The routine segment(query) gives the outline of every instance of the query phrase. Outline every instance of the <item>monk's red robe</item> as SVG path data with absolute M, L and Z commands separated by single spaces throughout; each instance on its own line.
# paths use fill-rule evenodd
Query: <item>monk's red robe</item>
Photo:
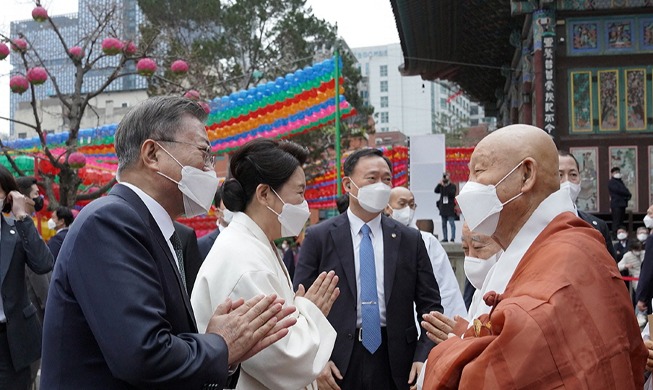
M 425 377 L 424 389 L 606 389 L 642 389 L 647 350 L 642 341 L 631 301 L 614 261 L 605 249 L 603 238 L 597 231 L 571 213 L 566 212 L 559 215 L 544 229 L 528 250 L 517 267 L 503 294 L 499 295 L 492 312 L 479 317 L 482 325 L 478 337 L 474 325 L 466 330 L 464 338 L 454 337 L 436 346 L 429 354 Z

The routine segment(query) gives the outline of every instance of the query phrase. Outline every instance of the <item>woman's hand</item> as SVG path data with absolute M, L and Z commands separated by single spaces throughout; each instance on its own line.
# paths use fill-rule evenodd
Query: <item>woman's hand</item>
M 333 270 L 328 272 L 322 272 L 306 293 L 304 286 L 300 284 L 296 293 L 296 297 L 303 297 L 308 299 L 314 303 L 322 312 L 326 316 L 328 315 L 333 304 L 339 295 L 340 291 L 337 286 L 339 279 Z

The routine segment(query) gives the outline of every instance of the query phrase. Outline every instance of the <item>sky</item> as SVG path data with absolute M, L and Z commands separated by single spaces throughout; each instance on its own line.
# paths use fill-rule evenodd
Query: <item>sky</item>
M 390 0 L 307 0 L 307 6 L 312 8 L 314 15 L 338 26 L 338 33 L 347 43 L 352 48 L 399 43 L 399 39 L 391 7 Z M 16 20 L 31 19 L 31 11 L 34 7 L 33 0 L 2 0 L 3 6 L 3 11 L 0 15 L 0 33 L 8 36 L 10 22 Z M 0 62 L 0 116 L 9 117 L 9 81 L 11 69 L 8 58 Z M 66 14 L 77 11 L 77 0 L 41 0 L 41 4 L 47 9 L 50 15 Z M 0 119 L 0 133 L 5 134 L 9 132 L 8 122 Z

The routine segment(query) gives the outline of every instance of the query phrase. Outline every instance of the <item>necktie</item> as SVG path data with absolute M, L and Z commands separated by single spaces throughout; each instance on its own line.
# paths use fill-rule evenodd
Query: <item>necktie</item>
M 360 294 L 361 306 L 362 328 L 362 344 L 370 353 L 374 353 L 379 347 L 381 343 L 381 336 L 380 317 L 377 290 L 374 252 L 371 239 L 369 234 L 371 229 L 366 224 L 361 227 L 362 238 L 360 246 L 360 278 L 361 290 Z
M 178 265 L 179 271 L 184 289 L 186 289 L 186 281 L 184 263 L 183 255 L 183 251 L 181 241 L 177 233 L 175 231 L 170 238 L 170 241 L 175 251 L 176 256 L 178 261 Z

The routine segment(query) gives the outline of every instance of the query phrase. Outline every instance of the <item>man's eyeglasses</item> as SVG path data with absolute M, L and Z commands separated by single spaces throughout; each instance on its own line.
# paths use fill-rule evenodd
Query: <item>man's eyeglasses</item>
M 215 155 L 211 154 L 211 150 L 210 146 L 206 148 L 203 148 L 193 143 L 186 142 L 182 141 L 170 140 L 155 140 L 161 142 L 172 143 L 176 143 L 188 145 L 195 147 L 203 153 L 204 164 L 207 166 L 214 167 L 215 163 Z

